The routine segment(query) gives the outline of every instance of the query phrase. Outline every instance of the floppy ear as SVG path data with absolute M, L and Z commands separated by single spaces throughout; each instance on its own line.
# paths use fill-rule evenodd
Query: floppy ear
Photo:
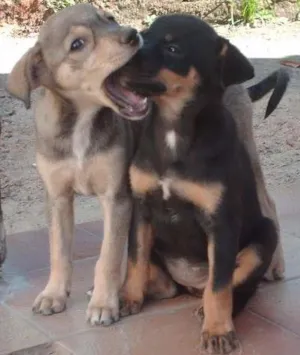
M 47 71 L 48 71 L 42 55 L 41 49 L 38 43 L 26 52 L 23 56 L 16 64 L 12 70 L 8 77 L 7 86 L 8 92 L 17 98 L 23 101 L 27 109 L 29 109 L 31 104 L 30 97 L 31 91 L 35 89 L 41 85 L 42 77 L 44 77 Z
M 231 44 L 229 41 L 222 37 L 219 37 L 219 55 L 222 62 L 222 73 L 223 85 L 226 87 L 233 84 L 239 84 L 251 79 L 254 77 L 254 68 L 250 62 L 238 49 L 238 48 Z

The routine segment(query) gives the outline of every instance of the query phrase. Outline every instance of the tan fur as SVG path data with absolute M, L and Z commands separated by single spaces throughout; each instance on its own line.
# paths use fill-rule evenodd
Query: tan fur
M 197 183 L 191 181 L 175 179 L 172 183 L 172 187 L 176 192 L 180 196 L 185 199 L 191 202 L 196 206 L 202 209 L 210 215 L 214 213 L 219 205 L 222 197 L 224 188 L 222 184 L 218 183 L 203 184 Z
M 177 293 L 177 288 L 175 284 L 171 278 L 160 268 L 158 266 L 151 263 L 149 270 L 149 278 L 147 288 L 147 296 L 154 299 L 165 299 L 174 297 Z
M 103 205 L 104 213 L 104 238 L 99 259 L 95 269 L 94 292 L 87 311 L 88 320 L 93 324 L 102 324 L 107 325 L 118 319 L 119 310 L 118 293 L 124 279 L 127 259 L 127 241 L 131 212 L 131 198 L 126 189 L 127 152 L 123 144 L 101 148 L 101 131 L 93 138 L 94 121 L 104 119 L 104 114 L 98 112 L 105 106 L 119 113 L 118 108 L 108 97 L 102 83 L 108 75 L 126 63 L 138 50 L 138 44 L 131 45 L 123 40 L 130 29 L 118 25 L 110 20 L 108 14 L 88 4 L 80 4 L 66 9 L 50 17 L 42 27 L 36 44 L 16 64 L 8 78 L 8 90 L 29 107 L 31 91 L 38 87 L 42 87 L 43 91 L 37 101 L 35 112 L 37 147 L 37 166 L 47 191 L 50 222 L 49 228 L 51 269 L 48 283 L 44 290 L 36 299 L 33 307 L 34 311 L 47 315 L 64 310 L 71 285 L 72 263 L 72 244 L 74 223 L 73 210 L 74 192 L 97 196 Z M 71 50 L 71 44 L 76 39 L 83 39 L 84 46 L 79 50 Z
M 214 250 L 215 246 L 212 240 L 208 244 L 209 277 L 204 291 L 203 298 L 204 322 L 202 328 L 202 333 L 201 338 L 202 344 L 206 349 L 210 348 L 212 342 L 215 337 L 227 337 L 229 333 L 234 332 L 234 327 L 232 317 L 233 300 L 232 293 L 232 285 L 229 284 L 220 290 L 215 291 L 213 290 L 214 276 L 214 262 L 215 264 L 214 256 L 215 252 Z
M 253 271 L 261 265 L 262 261 L 257 251 L 253 246 L 249 246 L 241 251 L 237 256 L 237 262 L 238 266 L 235 270 L 233 276 L 233 283 L 234 287 L 235 287 L 242 283 L 250 276 Z
M 143 302 L 147 287 L 148 279 L 149 281 L 150 254 L 153 242 L 152 227 L 148 224 L 141 223 L 138 227 L 136 238 L 137 238 L 137 253 L 135 262 L 129 261 L 127 271 L 127 276 L 125 284 L 122 290 L 123 299 L 128 303 L 139 302 Z
M 173 72 L 166 69 L 162 69 L 157 76 L 160 82 L 164 83 L 167 88 L 167 90 L 165 94 L 153 99 L 156 101 L 160 108 L 161 113 L 165 119 L 170 120 L 175 120 L 179 116 L 183 109 L 189 101 L 193 99 L 194 93 L 195 88 L 199 85 L 200 81 L 199 75 L 196 70 L 193 66 L 185 77 L 178 75 Z
M 152 228 L 149 224 L 141 222 L 138 226 L 137 234 L 136 235 L 137 241 L 136 256 L 135 260 L 128 260 L 127 269 L 127 274 L 125 282 L 121 291 L 121 315 L 126 316 L 132 314 L 138 313 L 141 309 L 146 295 L 151 298 L 158 299 L 171 298 L 175 296 L 177 292 L 177 288 L 171 277 L 157 266 L 151 263 L 150 258 L 150 253 L 152 248 L 153 240 Z
M 149 192 L 154 190 L 155 189 L 159 186 L 159 180 L 156 176 L 149 172 L 144 171 L 133 165 L 130 168 L 129 173 L 131 185 L 133 192 L 139 195 L 144 195 Z

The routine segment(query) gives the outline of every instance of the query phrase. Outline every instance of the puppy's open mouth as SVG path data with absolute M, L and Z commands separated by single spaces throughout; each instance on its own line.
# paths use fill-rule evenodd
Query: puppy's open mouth
M 117 72 L 108 76 L 104 82 L 104 86 L 107 95 L 114 104 L 118 106 L 120 114 L 124 117 L 128 119 L 135 120 L 144 118 L 148 113 L 150 109 L 150 105 L 149 100 L 145 97 L 135 92 L 127 87 L 125 82 Z

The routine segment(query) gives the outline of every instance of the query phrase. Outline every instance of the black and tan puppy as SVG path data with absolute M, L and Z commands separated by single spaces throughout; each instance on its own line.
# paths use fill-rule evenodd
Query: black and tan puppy
M 153 97 L 154 109 L 152 117 L 145 125 L 139 146 L 130 168 L 130 181 L 135 197 L 135 211 L 129 241 L 129 262 L 126 282 L 123 289 L 123 315 L 136 312 L 140 308 L 145 295 L 161 298 L 173 296 L 176 292 L 176 283 L 192 291 L 204 290 L 203 303 L 204 321 L 202 331 L 202 346 L 211 353 L 228 353 L 237 346 L 232 317 L 242 309 L 253 294 L 271 262 L 278 238 L 275 224 L 262 213 L 253 169 L 248 152 L 239 137 L 235 120 L 223 102 L 225 87 L 243 82 L 254 76 L 253 67 L 239 51 L 204 22 L 192 16 L 180 15 L 159 17 L 143 35 L 145 45 L 133 62 L 134 74 L 125 71 L 129 87 L 141 95 Z
M 31 91 L 41 86 L 43 90 L 36 103 L 35 114 L 37 149 L 36 159 L 38 170 L 46 188 L 50 223 L 50 244 L 51 270 L 47 286 L 36 299 L 33 306 L 35 312 L 47 315 L 64 311 L 71 287 L 72 265 L 72 244 L 74 223 L 73 210 L 74 194 L 96 195 L 104 206 L 104 238 L 100 256 L 95 268 L 94 292 L 88 307 L 87 316 L 90 323 L 107 325 L 119 318 L 118 293 L 123 282 L 127 257 L 127 241 L 132 205 L 131 195 L 128 183 L 128 169 L 134 142 L 133 125 L 137 124 L 123 119 L 142 119 L 148 112 L 147 100 L 119 86 L 106 78 L 113 72 L 125 64 L 137 51 L 141 44 L 141 38 L 135 29 L 120 26 L 111 15 L 88 4 L 81 4 L 66 9 L 48 19 L 41 29 L 37 43 L 17 63 L 8 79 L 8 90 L 29 107 Z

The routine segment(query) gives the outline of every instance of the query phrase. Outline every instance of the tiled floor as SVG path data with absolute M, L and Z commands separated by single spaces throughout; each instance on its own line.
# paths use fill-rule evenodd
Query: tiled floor
M 74 252 L 75 263 L 72 294 L 66 312 L 48 317 L 32 315 L 31 304 L 34 298 L 43 287 L 47 279 L 49 262 L 47 233 L 43 230 L 8 236 L 8 258 L 4 267 L 3 278 L 0 282 L 0 354 L 37 355 L 53 354 L 64 355 L 68 354 L 127 355 L 188 355 L 201 354 L 199 346 L 200 324 L 193 313 L 200 301 L 187 295 L 171 300 L 148 305 L 140 315 L 130 317 L 109 328 L 91 327 L 85 323 L 85 311 L 87 304 L 85 292 L 92 283 L 93 270 L 101 239 L 102 223 L 95 222 L 78 225 L 76 229 Z M 248 355 L 298 355 L 300 351 L 300 213 L 300 182 L 286 188 L 282 188 L 272 193 L 277 203 L 280 218 L 287 266 L 286 279 L 282 282 L 262 285 L 260 289 L 245 311 L 236 319 L 236 327 L 241 343 L 241 349 L 236 353 Z

